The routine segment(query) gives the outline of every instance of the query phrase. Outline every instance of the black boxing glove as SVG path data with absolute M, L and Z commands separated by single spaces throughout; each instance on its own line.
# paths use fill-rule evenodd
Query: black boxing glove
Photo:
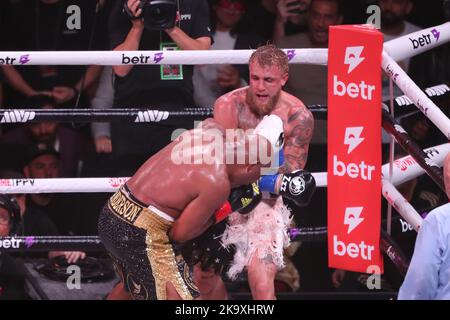
M 259 186 L 257 182 L 253 182 L 252 184 L 240 186 L 240 187 L 232 189 L 229 197 L 229 201 L 233 210 L 233 211 L 237 211 L 242 214 L 247 214 L 250 212 L 258 205 L 262 198 L 262 195 L 260 191 Z
M 280 176 L 281 180 L 279 189 L 278 194 L 291 200 L 296 204 L 301 207 L 305 207 L 309 204 L 314 193 L 315 192 L 316 184 L 315 180 L 311 173 L 305 170 L 298 170 L 291 173 L 283 174 Z
M 215 213 L 215 219 L 216 223 L 220 222 L 233 212 L 237 211 L 242 214 L 247 214 L 254 209 L 261 200 L 262 196 L 257 182 L 248 185 L 244 185 L 233 189 L 232 188 L 228 199 Z

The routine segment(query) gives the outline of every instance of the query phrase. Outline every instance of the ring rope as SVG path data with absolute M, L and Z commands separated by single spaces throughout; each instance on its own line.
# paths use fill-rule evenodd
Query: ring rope
M 9 65 L 89 65 L 158 65 L 173 64 L 194 65 L 217 64 L 247 64 L 250 57 L 254 50 L 186 50 L 164 51 L 149 51 L 143 50 L 141 51 L 35 51 L 0 51 L 0 57 L 8 57 Z M 323 65 L 327 65 L 328 57 L 328 49 L 282 49 L 287 54 L 290 63 Z
M 82 250 L 86 252 L 104 250 L 104 246 L 98 236 L 15 236 L 11 237 L 0 237 L 1 242 L 4 246 L 0 247 L 0 251 L 17 252 L 44 252 L 60 250 L 63 251 L 71 251 Z M 389 257 L 394 263 L 402 274 L 407 270 L 408 263 L 402 252 L 398 246 L 383 230 L 380 242 L 380 247 Z M 307 227 L 303 228 L 291 228 L 289 231 L 292 241 L 300 241 L 304 242 L 319 241 L 321 242 L 326 241 L 327 227 Z
M 428 97 L 445 113 L 448 114 L 450 110 L 448 109 L 450 105 L 450 87 L 448 83 L 444 83 L 435 86 L 429 87 L 423 90 Z M 402 95 L 395 98 L 393 101 L 395 113 L 395 119 L 399 120 L 403 119 L 420 112 L 415 105 L 406 95 Z M 389 105 L 391 101 L 384 101 L 384 105 Z M 439 105 L 444 103 L 444 106 Z
M 178 64 L 193 65 L 216 64 L 247 64 L 250 56 L 255 50 L 178 50 L 174 51 L 47 51 L 43 52 L 31 51 L 0 51 L 0 57 L 7 57 L 10 65 L 119 65 L 130 64 L 134 65 L 149 64 Z M 450 22 L 418 31 L 405 36 L 388 41 L 384 45 L 385 51 L 397 61 L 405 59 L 434 48 L 450 40 Z M 328 49 L 283 49 L 289 57 L 291 63 L 327 65 L 328 59 Z M 410 38 L 420 37 L 424 33 L 434 34 L 435 41 L 420 48 L 412 48 Z
M 43 252 L 55 250 L 72 251 L 80 250 L 87 251 L 95 251 L 104 250 L 103 244 L 98 236 L 10 236 L 6 237 L 0 237 L 2 243 L 2 247 L 0 247 L 0 251 L 17 252 L 17 251 L 38 252 Z
M 0 193 L 16 194 L 27 193 L 71 193 L 114 192 L 118 190 L 122 185 L 128 181 L 129 177 L 105 177 L 103 178 L 60 178 L 38 179 L 0 179 Z M 398 185 L 417 177 L 425 172 L 410 155 L 395 160 L 395 164 L 392 179 L 393 185 Z M 423 151 L 428 154 L 430 159 L 439 166 L 441 166 L 447 153 L 450 153 L 450 143 L 447 143 L 426 149 Z M 327 187 L 327 172 L 317 172 L 312 174 L 315 178 L 317 187 Z M 383 176 L 387 177 L 389 172 L 389 164 L 382 165 L 382 172 Z
M 380 249 L 386 254 L 393 263 L 402 276 L 405 277 L 409 266 L 410 261 L 409 260 L 398 245 L 387 232 L 387 231 L 382 228 L 381 231 L 380 245 Z
M 393 206 L 396 210 L 414 229 L 414 230 L 418 231 L 423 220 L 423 219 L 420 215 L 415 209 L 403 196 L 394 186 L 393 184 L 386 179 L 382 178 L 382 193 L 383 197 L 387 200 L 389 204 Z
M 433 122 L 440 131 L 444 134 L 447 139 L 450 139 L 450 120 L 439 108 L 416 84 L 396 62 L 383 50 L 382 59 L 382 67 L 385 72 L 405 94 L 419 109 L 427 118 Z
M 122 109 L 116 108 L 88 109 L 4 109 L 0 111 L 0 123 L 18 123 L 50 121 L 59 122 L 114 122 L 125 121 L 139 123 L 161 122 L 173 117 L 184 117 L 189 116 L 204 117 L 213 116 L 213 109 L 204 107 L 200 108 L 191 107 L 180 110 L 170 110 L 126 108 Z M 318 113 L 326 113 L 327 109 L 326 105 L 316 104 L 307 107 L 311 112 Z
M 17 123 L 49 121 L 62 122 L 114 122 L 125 121 L 139 123 L 148 123 L 165 121 L 173 117 L 183 117 L 187 116 L 206 117 L 213 115 L 213 107 L 187 107 L 180 110 L 167 110 L 163 107 L 156 109 L 154 106 L 146 108 L 115 108 L 109 107 L 98 109 L 85 108 L 63 109 L 34 109 L 24 108 L 4 109 L 0 110 L 0 123 Z M 400 115 L 395 118 L 400 119 L 406 116 L 419 112 L 415 107 L 413 102 L 405 95 L 394 98 L 394 106 Z M 432 101 L 436 103 L 445 99 L 450 98 L 450 88 L 448 84 L 444 83 L 439 85 L 426 88 L 424 92 Z M 327 104 L 313 104 L 306 107 L 314 114 L 315 118 L 319 118 L 326 117 L 328 109 Z M 444 111 L 444 107 L 438 107 Z
M 440 187 L 443 192 L 447 192 L 445 190 L 443 174 L 443 169 L 436 164 L 429 156 L 430 154 L 425 153 L 411 138 L 407 132 L 403 128 L 390 114 L 386 106 L 382 111 L 382 127 L 393 136 L 399 145 L 413 157 L 415 161 L 419 164 L 436 184 Z

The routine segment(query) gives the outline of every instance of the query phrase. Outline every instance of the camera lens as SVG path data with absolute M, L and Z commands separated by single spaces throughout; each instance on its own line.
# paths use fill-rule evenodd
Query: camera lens
M 168 9 L 166 5 L 157 5 L 159 6 L 154 6 L 147 9 L 146 12 L 146 17 L 143 19 L 149 19 L 155 22 L 162 22 L 166 21 L 168 16 L 170 16 Z
M 154 0 L 146 5 L 143 11 L 143 15 L 145 27 L 150 30 L 161 30 L 169 28 L 173 28 L 175 24 L 177 8 L 175 0 Z

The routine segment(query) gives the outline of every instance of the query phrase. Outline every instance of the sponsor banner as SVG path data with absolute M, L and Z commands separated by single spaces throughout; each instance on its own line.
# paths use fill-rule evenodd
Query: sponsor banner
M 328 80 L 328 253 L 329 267 L 360 272 L 367 272 L 375 266 L 383 273 L 382 256 L 379 249 L 381 217 L 381 204 L 380 200 L 381 190 L 381 60 L 383 37 L 381 33 L 369 26 L 332 26 L 330 30 Z

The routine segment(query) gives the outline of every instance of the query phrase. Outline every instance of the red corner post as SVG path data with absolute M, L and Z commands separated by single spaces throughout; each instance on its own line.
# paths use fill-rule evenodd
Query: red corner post
M 381 62 L 383 43 L 383 35 L 373 27 L 362 25 L 330 26 L 328 65 L 328 181 L 328 251 L 329 267 L 365 273 L 383 273 L 383 263 L 379 245 L 380 239 L 381 209 Z

